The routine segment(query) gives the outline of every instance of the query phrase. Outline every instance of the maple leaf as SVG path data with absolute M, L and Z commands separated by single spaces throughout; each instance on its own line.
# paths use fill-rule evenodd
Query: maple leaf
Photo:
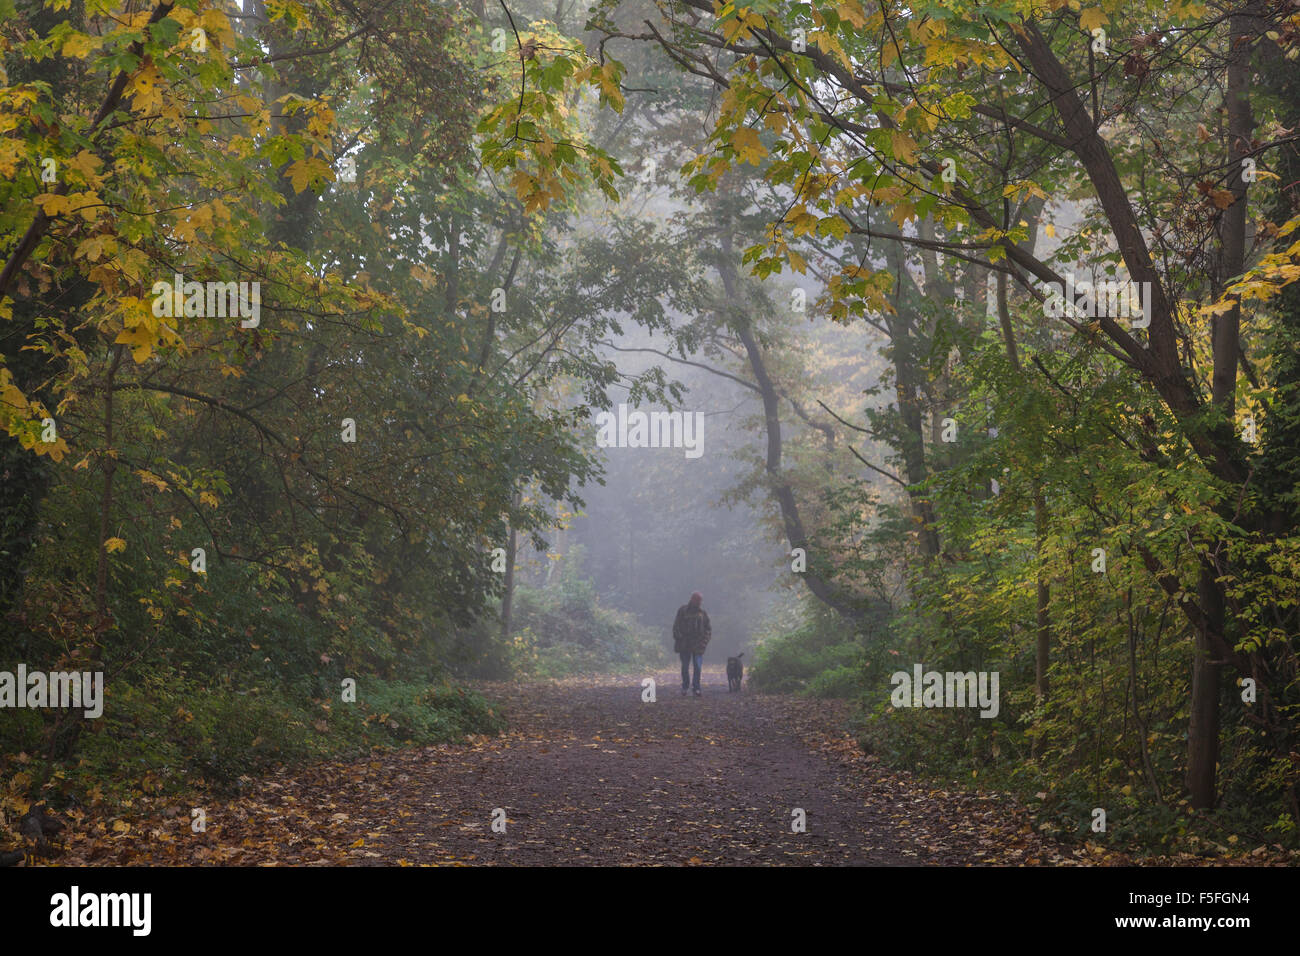
M 153 473 L 143 469 L 138 469 L 137 473 L 140 477 L 143 483 L 151 485 L 161 491 L 167 491 L 169 487 L 167 482 Z
M 757 131 L 748 127 L 740 127 L 734 133 L 731 138 L 730 144 L 736 151 L 741 160 L 757 167 L 759 161 L 769 153 L 761 142 Z
M 846 0 L 835 8 L 840 19 L 851 24 L 856 28 L 861 29 L 867 26 L 867 17 L 860 3 L 856 0 Z
M 293 162 L 288 168 L 286 174 L 290 181 L 295 193 L 301 193 L 309 184 L 322 182 L 330 176 L 332 170 L 319 156 Z
M 890 132 L 890 138 L 891 150 L 895 158 L 900 161 L 909 164 L 915 162 L 918 148 L 916 141 L 906 132 L 895 127 Z
M 1215 188 L 1209 192 L 1209 197 L 1214 206 L 1221 210 L 1226 209 L 1236 201 L 1236 196 L 1229 190 Z
M 78 59 L 84 59 L 99 45 L 99 38 L 84 33 L 73 33 L 67 37 L 60 51 L 63 56 Z
M 65 195 L 47 193 L 36 196 L 34 201 L 41 206 L 45 215 L 51 218 L 65 214 L 72 209 L 71 198 Z
M 144 363 L 152 354 L 155 341 L 154 333 L 146 326 L 142 324 L 132 329 L 124 329 L 114 340 L 115 344 L 124 344 L 131 347 L 133 360 L 138 364 Z
M 1079 18 L 1079 24 L 1081 29 L 1089 33 L 1093 30 L 1102 27 L 1106 21 L 1106 17 L 1103 11 L 1099 8 L 1091 8 L 1081 12 Z
M 75 250 L 75 255 L 93 262 L 98 260 L 104 253 L 106 243 L 112 242 L 111 238 L 103 235 L 95 235 L 81 242 Z

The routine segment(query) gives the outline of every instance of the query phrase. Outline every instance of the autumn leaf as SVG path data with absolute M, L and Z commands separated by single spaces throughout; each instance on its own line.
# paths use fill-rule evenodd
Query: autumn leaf
M 167 491 L 169 487 L 168 483 L 158 476 L 144 469 L 138 469 L 137 473 L 140 477 L 143 483 L 150 485 L 160 491 Z
M 849 23 L 858 29 L 866 28 L 867 18 L 861 4 L 856 0 L 846 0 L 836 6 L 836 12 L 842 21 Z
M 1086 32 L 1090 33 L 1095 29 L 1102 27 L 1106 21 L 1106 17 L 1103 11 L 1099 8 L 1092 8 L 1080 12 L 1079 21 L 1080 28 Z
M 80 59 L 85 59 L 101 42 L 99 38 L 87 34 L 74 32 L 69 35 L 61 47 L 60 52 L 65 57 Z
M 901 162 L 910 164 L 915 162 L 918 148 L 916 141 L 904 130 L 895 128 L 890 131 L 890 138 L 891 150 L 895 158 Z
M 98 260 L 104 254 L 106 245 L 116 243 L 109 237 L 101 234 L 90 237 L 80 243 L 74 253 L 77 257 L 84 258 L 93 262 Z
M 748 127 L 739 127 L 731 137 L 731 146 L 735 149 L 741 160 L 757 167 L 760 160 L 769 153 L 761 142 L 757 131 Z
M 329 165 L 322 159 L 317 156 L 292 163 L 287 169 L 286 174 L 295 193 L 300 193 L 313 183 L 323 182 L 331 177 L 332 171 Z
M 1228 190 L 1215 188 L 1210 191 L 1209 196 L 1213 205 L 1220 210 L 1226 209 L 1236 201 L 1236 197 L 1234 193 Z

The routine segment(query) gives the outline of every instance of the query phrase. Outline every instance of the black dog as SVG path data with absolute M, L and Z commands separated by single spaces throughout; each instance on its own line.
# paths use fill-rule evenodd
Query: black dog
M 740 691 L 743 674 L 743 666 L 741 660 L 743 653 L 735 656 L 727 658 L 726 670 L 728 682 L 729 692 Z

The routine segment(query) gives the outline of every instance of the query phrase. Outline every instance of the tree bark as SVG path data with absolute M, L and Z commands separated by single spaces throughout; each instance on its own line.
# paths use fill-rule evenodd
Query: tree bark
M 754 335 L 746 315 L 735 323 L 735 330 L 742 343 L 763 403 L 767 441 L 765 467 L 769 480 L 769 488 L 779 507 L 787 540 L 791 549 L 802 548 L 807 553 L 809 543 L 792 488 L 780 473 L 783 450 L 780 416 L 780 395 L 767 370 L 761 347 Z M 800 575 L 812 594 L 829 607 L 847 619 L 856 621 L 862 617 L 862 611 L 829 580 L 810 568 Z M 718 266 L 728 303 L 740 302 L 740 291 L 732 257 L 732 244 L 730 231 L 724 227 L 721 257 Z
M 513 596 L 515 584 L 515 570 L 517 547 L 517 529 L 512 525 L 509 533 L 506 551 L 506 565 L 500 618 L 501 624 L 500 636 L 503 642 L 509 639 L 512 624 Z M 521 493 L 516 490 L 512 500 L 512 510 L 520 508 L 522 498 Z
M 113 382 L 123 356 L 123 346 L 117 344 L 114 348 L 113 358 L 106 375 L 104 393 L 104 412 L 105 442 L 102 462 L 103 482 L 100 507 L 99 542 L 96 570 L 95 600 L 97 616 L 102 625 L 107 621 L 108 613 L 107 578 L 108 572 L 108 555 L 104 544 L 110 536 L 113 498 L 113 481 L 116 468 L 116 459 L 113 447 L 114 433 L 114 393 Z
M 899 244 L 893 243 L 886 249 L 886 262 L 897 277 L 894 298 L 894 315 L 885 317 L 891 340 L 891 357 L 895 373 L 896 400 L 900 419 L 899 451 L 908 485 L 907 491 L 917 529 L 920 551 L 927 565 L 937 558 L 941 549 L 933 504 L 919 487 L 930 476 L 926 458 L 924 421 L 918 393 L 921 378 L 916 361 L 915 328 L 911 318 L 913 311 L 906 294 L 910 288 L 921 294 L 904 267 Z
M 1039 483 L 1035 481 L 1034 504 L 1037 555 L 1040 563 L 1036 583 L 1036 633 L 1035 682 L 1036 694 L 1041 704 L 1049 698 L 1049 672 L 1052 640 L 1052 630 L 1050 612 L 1050 585 L 1046 574 L 1041 567 L 1049 517 L 1045 498 Z
M 1232 484 L 1240 484 L 1246 477 L 1240 446 L 1228 422 L 1205 427 L 1198 419 L 1203 409 L 1180 361 L 1179 342 L 1172 304 L 1154 262 L 1136 214 L 1107 146 L 1078 92 L 1079 87 L 1056 56 L 1035 22 L 1029 22 L 1015 37 L 1035 75 L 1052 96 L 1052 103 L 1071 147 L 1090 180 L 1132 280 L 1148 283 L 1152 314 L 1145 348 L 1110 317 L 1098 317 L 1102 329 L 1128 356 L 1184 426 L 1188 440 L 1214 475 Z M 1025 257 L 1009 252 L 1019 262 Z

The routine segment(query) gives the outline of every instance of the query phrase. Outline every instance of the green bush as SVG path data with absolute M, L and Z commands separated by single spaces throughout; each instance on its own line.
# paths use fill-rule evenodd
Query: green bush
M 800 693 L 817 697 L 854 697 L 860 692 L 864 684 L 861 663 L 863 652 L 862 638 L 837 615 L 813 603 L 803 602 L 804 620 L 793 627 L 786 621 L 774 619 L 768 629 L 757 634 L 758 645 L 748 675 L 751 688 L 772 693 Z
M 583 549 L 577 546 L 568 553 L 546 587 L 517 584 L 514 594 L 511 635 L 503 640 L 499 626 L 486 621 L 459 632 L 450 663 L 456 674 L 491 679 L 514 677 L 556 678 L 583 673 L 628 671 L 663 666 L 668 660 L 667 650 L 659 634 L 638 624 L 633 616 L 601 606 L 591 581 L 581 576 Z
M 200 686 L 190 679 L 153 672 L 145 679 L 119 679 L 106 686 L 105 714 L 99 719 L 82 723 L 75 766 L 62 768 L 58 776 L 63 802 L 83 802 L 94 790 L 111 799 L 129 798 L 135 792 L 178 792 L 198 783 L 227 791 L 244 775 L 263 774 L 278 766 L 366 752 L 372 748 L 432 744 L 459 739 L 470 734 L 494 734 L 505 728 L 505 721 L 480 694 L 448 683 L 386 682 L 374 677 L 359 678 L 356 704 L 290 694 L 280 688 L 254 688 L 246 693 Z M 24 719 L 4 722 L 5 773 L 16 772 L 22 763 L 28 780 L 43 779 L 46 726 L 42 726 L 42 715 L 23 710 Z M 115 780 L 118 793 L 103 783 Z

